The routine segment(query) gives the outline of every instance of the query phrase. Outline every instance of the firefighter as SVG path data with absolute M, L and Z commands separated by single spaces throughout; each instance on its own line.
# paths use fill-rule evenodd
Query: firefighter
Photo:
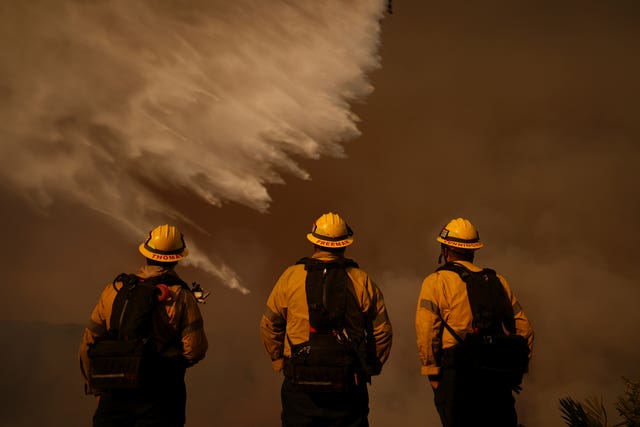
M 486 272 L 485 279 L 493 274 L 496 294 L 501 294 L 505 313 L 503 317 L 508 333 L 513 335 L 510 341 L 520 341 L 524 351 L 524 364 L 528 363 L 533 343 L 533 330 L 529 321 L 505 279 L 491 270 L 484 270 L 473 264 L 475 251 L 483 246 L 476 229 L 468 219 L 456 218 L 443 227 L 436 240 L 441 243 L 440 263 L 444 261 L 444 265 L 424 279 L 418 301 L 416 319 L 417 342 L 422 375 L 427 376 L 434 392 L 434 401 L 443 426 L 448 427 L 470 426 L 517 427 L 517 419 L 513 391 L 520 391 L 520 385 L 497 375 L 497 370 L 478 369 L 476 362 L 460 356 L 469 350 L 470 344 L 465 343 L 465 337 L 472 338 L 474 331 L 478 336 L 478 323 L 474 321 L 467 285 L 463 278 L 469 279 L 474 272 Z
M 282 426 L 322 425 L 362 427 L 368 425 L 369 400 L 367 387 L 372 375 L 378 375 L 389 355 L 392 342 L 392 329 L 381 291 L 369 276 L 352 260 L 345 258 L 345 249 L 354 242 L 352 230 L 339 215 L 331 212 L 322 215 L 315 221 L 307 238 L 313 245 L 313 255 L 286 269 L 277 281 L 266 303 L 266 309 L 260 323 L 261 339 L 272 362 L 273 370 L 285 374 L 281 390 L 282 408 Z
M 139 252 L 145 257 L 146 265 L 142 266 L 135 275 L 121 275 L 105 287 L 85 329 L 79 352 L 81 370 L 85 380 L 85 392 L 97 396 L 98 406 L 93 418 L 93 426 L 98 427 L 134 426 L 143 425 L 148 426 L 179 427 L 185 424 L 186 388 L 184 379 L 186 369 L 204 358 L 208 345 L 203 326 L 203 321 L 195 296 L 173 269 L 188 253 L 183 236 L 174 225 L 161 225 L 152 230 L 146 240 L 139 245 Z M 97 390 L 92 388 L 90 351 L 96 344 L 109 338 L 112 327 L 112 311 L 116 311 L 114 303 L 119 289 L 123 288 L 126 276 L 141 283 L 155 284 L 159 303 L 153 303 L 150 316 L 150 339 L 159 358 L 148 382 L 137 388 Z M 130 303 L 128 310 L 133 310 Z

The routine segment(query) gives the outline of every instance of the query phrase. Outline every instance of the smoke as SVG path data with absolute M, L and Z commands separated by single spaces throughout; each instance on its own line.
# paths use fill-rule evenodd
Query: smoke
M 266 186 L 284 183 L 286 177 L 311 178 L 297 160 L 344 156 L 343 143 L 358 137 L 357 119 L 349 105 L 373 91 L 366 74 L 378 67 L 379 24 L 384 8 L 384 1 L 318 2 L 241 0 L 176 2 L 167 0 L 138 2 L 117 1 L 5 2 L 0 8 L 0 121 L 4 124 L 0 130 L 0 183 L 45 210 L 59 200 L 76 203 L 112 218 L 122 232 L 142 237 L 150 227 L 168 218 L 197 227 L 192 214 L 169 200 L 168 194 L 184 194 L 218 207 L 230 201 L 266 213 L 272 201 Z M 247 292 L 231 268 L 200 253 L 187 260 L 234 288 Z

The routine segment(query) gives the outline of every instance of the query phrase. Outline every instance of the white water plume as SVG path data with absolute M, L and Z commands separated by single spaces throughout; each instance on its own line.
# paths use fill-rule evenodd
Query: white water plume
M 148 230 L 159 215 L 191 223 L 190 214 L 163 200 L 163 191 L 189 193 L 219 207 L 226 201 L 242 204 L 264 212 L 271 202 L 266 186 L 284 182 L 283 174 L 308 180 L 308 176 L 295 159 L 345 155 L 341 144 L 360 135 L 349 102 L 364 98 L 372 89 L 366 74 L 380 65 L 377 51 L 385 0 L 323 1 L 258 0 L 126 1 L 37 0 L 26 2 L 4 2 L 0 7 L 0 134 L 0 183 L 45 208 L 58 199 L 75 201 L 114 218 L 127 228 Z M 229 286 L 241 288 L 233 271 L 201 254 L 192 258 L 196 265 L 220 278 Z

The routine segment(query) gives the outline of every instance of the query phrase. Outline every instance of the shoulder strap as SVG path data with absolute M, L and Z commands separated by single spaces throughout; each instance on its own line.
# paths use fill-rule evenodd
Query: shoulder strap
M 436 271 L 451 271 L 456 273 L 460 276 L 462 280 L 466 282 L 467 278 L 472 272 L 464 266 L 460 264 L 453 262 L 448 262 L 436 268 Z
M 460 336 L 446 321 L 439 312 L 437 314 L 440 318 L 443 323 L 444 326 L 447 330 L 459 343 L 464 344 L 464 341 Z
M 119 335 L 120 325 L 122 324 L 127 302 L 129 291 L 139 282 L 139 277 L 133 274 L 121 273 L 112 282 L 112 286 L 117 293 L 112 306 L 112 310 L 110 320 L 110 327 L 108 333 L 111 339 L 118 339 L 120 334 Z M 121 283 L 122 285 L 119 289 L 116 283 Z
M 463 279 L 468 276 L 469 270 L 462 265 L 450 262 L 448 262 L 436 268 L 436 271 L 452 271 L 456 273 Z M 460 336 L 446 321 L 442 316 L 439 310 L 436 313 L 443 323 L 444 326 L 447 330 L 460 344 L 464 344 L 464 340 Z
M 121 273 L 112 281 L 112 286 L 116 292 L 118 292 L 124 287 L 132 282 L 139 280 L 139 277 L 133 274 Z M 118 283 L 122 283 L 123 287 L 119 288 L 115 285 Z

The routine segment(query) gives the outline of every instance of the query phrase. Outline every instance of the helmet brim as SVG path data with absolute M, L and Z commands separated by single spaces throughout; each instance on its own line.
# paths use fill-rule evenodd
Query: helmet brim
M 159 262 L 164 262 L 168 263 L 180 261 L 185 258 L 188 254 L 188 249 L 185 247 L 180 253 L 172 254 L 161 254 L 153 252 L 146 248 L 145 243 L 139 244 L 139 252 L 145 257 L 152 260 Z
M 319 246 L 329 248 L 337 248 L 346 247 L 352 244 L 354 240 L 352 236 L 345 239 L 333 241 L 329 240 L 325 240 L 320 238 L 310 233 L 307 234 L 307 239 L 312 243 Z
M 447 240 L 443 238 L 438 236 L 436 240 L 441 243 L 448 246 L 463 249 L 476 250 L 483 247 L 483 243 L 479 241 L 475 242 L 462 242 Z

